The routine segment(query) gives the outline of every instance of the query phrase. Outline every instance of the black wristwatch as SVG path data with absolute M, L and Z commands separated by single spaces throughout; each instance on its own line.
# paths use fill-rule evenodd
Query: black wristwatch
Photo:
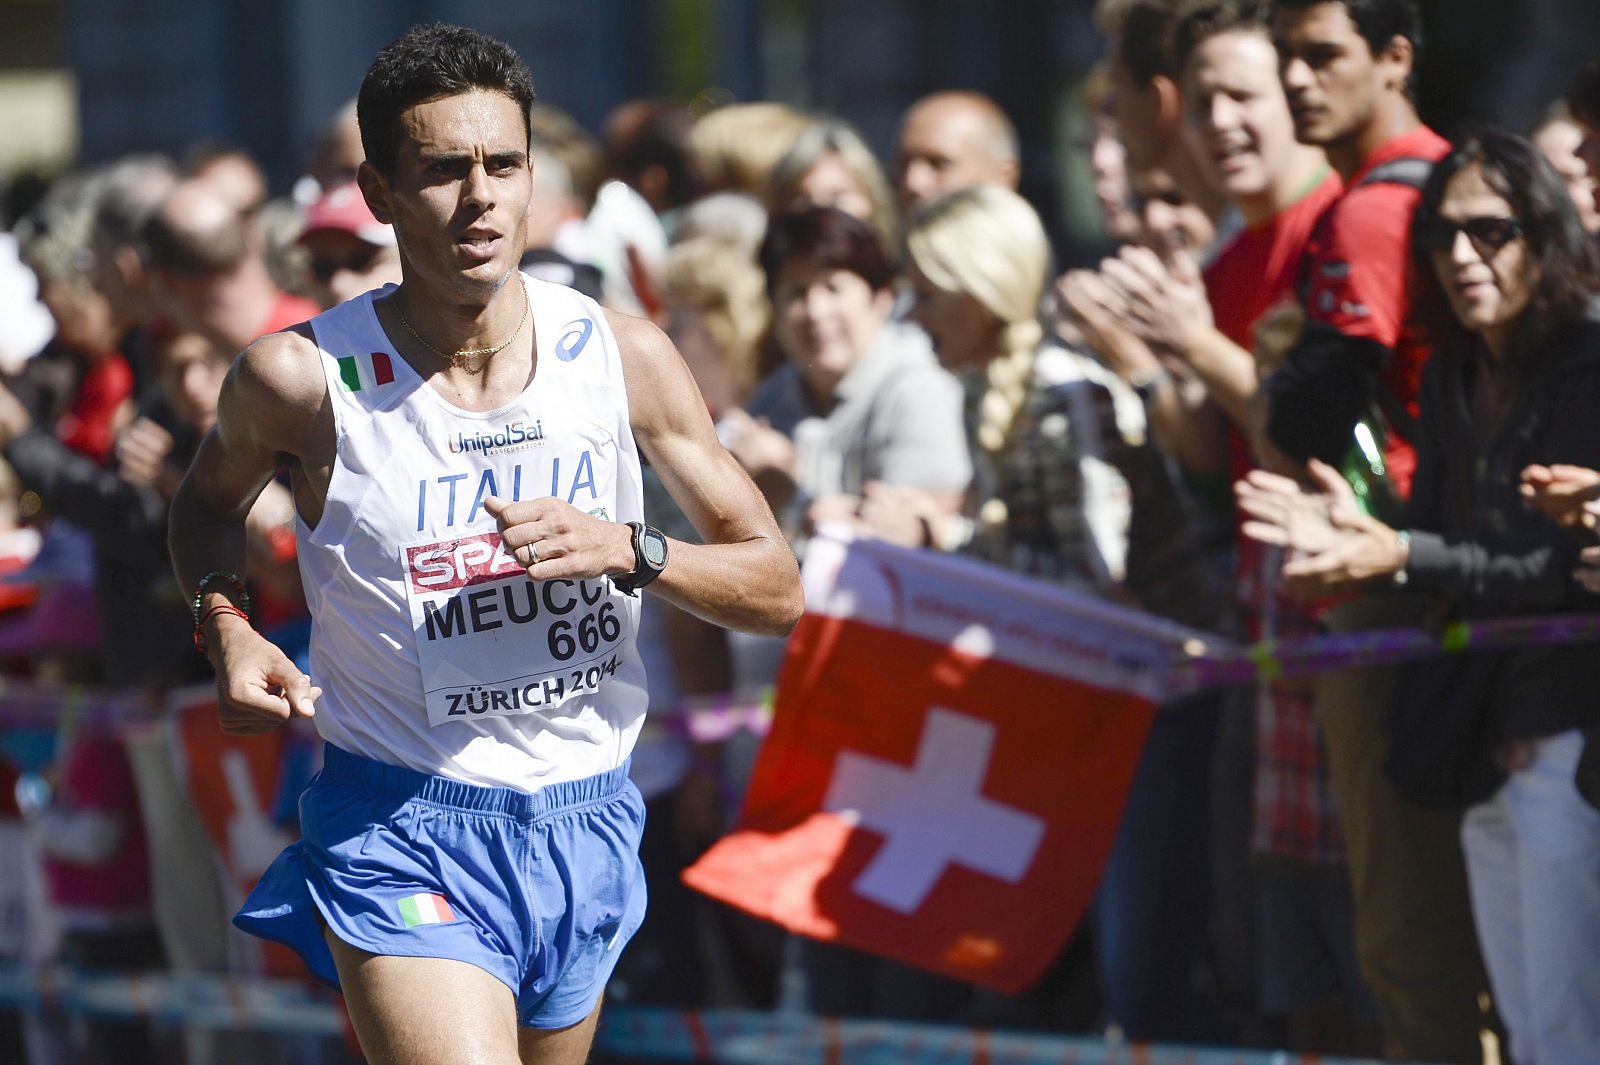
M 627 522 L 632 530 L 636 564 L 631 572 L 611 575 L 610 580 L 616 589 L 626 594 L 636 596 L 638 591 L 657 577 L 664 569 L 668 560 L 668 545 L 665 536 L 659 531 L 640 522 Z

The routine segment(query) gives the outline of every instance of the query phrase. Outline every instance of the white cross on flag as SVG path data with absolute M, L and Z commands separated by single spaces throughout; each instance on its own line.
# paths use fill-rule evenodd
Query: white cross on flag
M 773 728 L 756 765 L 739 825 L 683 875 L 698 890 L 805 935 L 837 942 L 1011 993 L 1031 984 L 1065 944 L 1093 896 L 1153 712 L 1185 643 L 1199 635 L 1158 619 L 1023 580 L 991 567 L 876 542 L 813 538 L 806 566 L 807 614 L 793 637 L 780 681 Z

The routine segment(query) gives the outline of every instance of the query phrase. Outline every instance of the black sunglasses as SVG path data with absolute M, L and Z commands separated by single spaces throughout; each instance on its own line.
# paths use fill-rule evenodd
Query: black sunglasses
M 358 251 L 343 259 L 334 259 L 312 256 L 309 265 L 310 272 L 320 283 L 327 284 L 341 271 L 364 273 L 371 268 L 372 264 L 383 249 L 377 246 L 372 246 Z
M 1487 257 L 1523 235 L 1524 231 L 1521 225 L 1511 217 L 1481 216 L 1456 222 L 1440 217 L 1433 218 L 1422 233 L 1423 247 L 1431 252 L 1448 252 L 1453 248 L 1458 233 L 1464 232 L 1480 255 Z

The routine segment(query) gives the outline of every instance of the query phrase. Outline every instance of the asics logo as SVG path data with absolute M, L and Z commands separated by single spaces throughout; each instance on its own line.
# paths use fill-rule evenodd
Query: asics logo
M 581 318 L 569 323 L 565 326 L 566 331 L 557 341 L 555 347 L 557 357 L 564 362 L 571 362 L 580 355 L 590 338 L 594 327 L 593 320 L 586 318 Z

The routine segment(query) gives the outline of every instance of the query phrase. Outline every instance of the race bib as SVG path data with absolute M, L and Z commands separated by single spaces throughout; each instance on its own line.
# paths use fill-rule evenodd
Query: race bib
M 555 712 L 568 701 L 597 692 L 615 674 L 635 621 L 631 599 L 614 590 L 607 578 L 532 580 L 506 549 L 498 531 L 406 546 L 402 550 L 407 595 L 430 727 L 477 718 Z

